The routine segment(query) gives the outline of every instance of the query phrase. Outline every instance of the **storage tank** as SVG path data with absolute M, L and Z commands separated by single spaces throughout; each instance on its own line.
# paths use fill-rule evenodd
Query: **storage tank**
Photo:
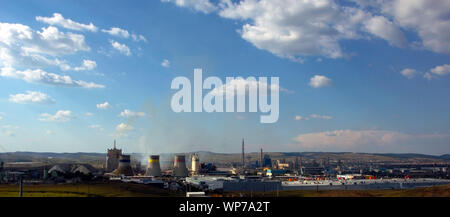
M 119 164 L 118 168 L 112 172 L 117 175 L 133 176 L 133 171 L 131 167 L 130 160 L 130 155 L 121 155 L 119 159 Z
M 196 153 L 191 156 L 191 170 L 193 175 L 198 175 L 200 171 L 200 163 L 199 158 L 197 153 Z
M 160 166 L 159 155 L 152 155 L 150 156 L 149 156 L 147 169 L 145 175 L 148 176 L 161 176 L 161 170 Z
M 174 164 L 173 175 L 176 177 L 184 177 L 188 176 L 188 172 L 185 161 L 185 155 L 176 155 L 174 159 Z

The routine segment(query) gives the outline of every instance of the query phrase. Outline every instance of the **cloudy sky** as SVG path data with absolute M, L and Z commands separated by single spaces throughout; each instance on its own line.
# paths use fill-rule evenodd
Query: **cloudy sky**
M 240 140 L 245 137 L 248 151 L 256 151 L 261 147 L 268 151 L 340 151 L 363 152 L 401 152 L 435 154 L 450 154 L 450 0 L 279 0 L 275 1 L 235 0 L 89 1 L 2 1 L 0 9 L 0 151 L 97 152 L 104 152 L 116 138 L 124 152 L 143 152 L 152 153 L 193 151 L 240 152 Z M 178 76 L 193 77 L 194 68 L 203 68 L 203 77 L 216 76 L 224 80 L 228 76 L 278 76 L 283 89 L 280 93 L 280 118 L 275 124 L 263 124 L 259 122 L 260 113 L 175 113 L 170 109 L 170 100 L 175 91 L 170 89 L 171 80 Z

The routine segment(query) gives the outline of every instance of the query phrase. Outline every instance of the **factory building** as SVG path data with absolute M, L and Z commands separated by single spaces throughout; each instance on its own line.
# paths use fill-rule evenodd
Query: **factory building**
M 160 163 L 159 159 L 160 159 L 159 155 L 152 155 L 150 156 L 149 156 L 147 169 L 145 175 L 148 176 L 161 176 L 161 172 Z
M 188 172 L 185 161 L 185 155 L 176 155 L 174 159 L 174 163 L 173 176 L 178 177 L 184 177 L 188 176 Z
M 109 149 L 107 150 L 106 165 L 106 172 L 111 172 L 118 168 L 119 164 L 119 159 L 122 154 L 122 150 L 120 149 L 116 149 L 116 142 L 114 139 L 114 145 L 113 149 Z

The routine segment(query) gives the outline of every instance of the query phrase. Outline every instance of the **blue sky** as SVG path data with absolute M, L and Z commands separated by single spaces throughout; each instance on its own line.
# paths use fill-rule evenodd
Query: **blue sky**
M 407 152 L 433 154 L 448 154 L 450 150 L 450 31 L 450 4 L 446 1 L 404 1 L 338 1 L 324 0 L 312 2 L 297 0 L 269 1 L 251 1 L 166 0 L 158 1 L 1 1 L 0 16 L 0 151 L 99 152 L 104 152 L 116 138 L 125 152 L 142 152 L 151 153 L 192 151 L 239 152 L 241 139 L 245 137 L 248 151 L 256 151 L 261 147 L 268 151 L 343 151 L 366 152 Z M 170 98 L 175 91 L 170 89 L 171 80 L 178 76 L 192 78 L 194 68 L 202 68 L 204 77 L 217 76 L 223 80 L 228 76 L 279 76 L 281 86 L 289 91 L 280 92 L 280 118 L 275 124 L 260 124 L 259 113 L 174 113 L 170 107 Z

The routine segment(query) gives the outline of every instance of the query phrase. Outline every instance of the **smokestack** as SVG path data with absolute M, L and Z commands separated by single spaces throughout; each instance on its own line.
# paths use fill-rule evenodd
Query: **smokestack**
M 263 150 L 261 147 L 260 152 L 260 165 L 258 166 L 263 167 Z
M 119 165 L 118 167 L 113 173 L 117 175 L 133 176 L 133 171 L 130 164 L 130 155 L 121 155 L 119 159 Z
M 174 159 L 174 166 L 173 175 L 176 177 L 184 177 L 188 176 L 188 172 L 185 161 L 185 155 L 176 155 Z
M 191 160 L 191 170 L 193 175 L 195 175 L 199 174 L 200 170 L 200 165 L 199 158 L 197 153 L 196 153 L 192 155 Z
M 148 161 L 148 166 L 145 175 L 148 176 L 161 176 L 161 171 L 160 166 L 159 155 L 150 155 Z
M 242 139 L 242 168 L 245 168 L 245 159 L 244 144 L 244 139 Z

